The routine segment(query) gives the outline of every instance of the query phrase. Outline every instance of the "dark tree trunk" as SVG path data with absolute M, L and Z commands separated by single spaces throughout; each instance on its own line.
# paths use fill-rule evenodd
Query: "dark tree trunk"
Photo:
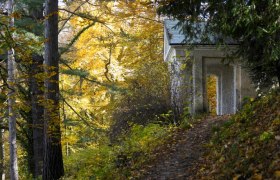
M 44 119 L 45 117 L 44 126 L 44 156 L 43 179 L 46 180 L 53 180 L 58 179 L 64 175 L 63 160 L 62 156 L 61 137 L 60 125 L 59 104 L 59 75 L 58 40 L 58 0 L 46 0 L 45 3 L 46 7 L 45 36 L 46 40 L 45 45 L 45 69 L 46 73 L 45 88 L 45 108 Z
M 278 86 L 280 86 L 280 59 L 278 60 L 277 69 L 277 74 Z
M 44 145 L 44 108 L 42 102 L 44 95 L 43 89 L 44 85 L 43 80 L 35 76 L 44 73 L 43 64 L 44 59 L 42 55 L 34 54 L 32 56 L 32 63 L 30 66 L 30 82 L 29 87 L 30 95 L 29 102 L 31 102 L 31 120 L 32 128 L 29 130 L 31 135 L 30 140 L 29 154 L 30 154 L 29 160 L 30 160 L 29 166 L 30 171 L 35 179 L 42 175 L 43 171 Z M 39 22 L 39 21 L 44 19 L 43 12 L 43 6 L 43 2 L 40 1 L 42 4 L 39 6 L 33 9 L 30 13 L 33 19 Z M 33 31 L 38 36 L 43 36 L 43 32 L 39 31 Z
M 277 74 L 278 86 L 280 86 L 280 71 L 278 71 Z
M 35 77 L 40 73 L 43 73 L 43 57 L 38 55 L 33 55 L 32 59 L 33 61 L 31 66 L 31 70 L 30 89 L 31 93 L 32 115 L 32 148 L 33 155 L 32 160 L 32 170 L 31 170 L 34 177 L 38 177 L 42 175 L 43 161 L 43 154 L 44 148 L 43 144 L 44 140 L 44 121 L 43 117 L 44 113 L 44 109 L 40 101 L 44 97 L 44 93 L 42 89 L 44 85 L 43 80 L 41 80 Z

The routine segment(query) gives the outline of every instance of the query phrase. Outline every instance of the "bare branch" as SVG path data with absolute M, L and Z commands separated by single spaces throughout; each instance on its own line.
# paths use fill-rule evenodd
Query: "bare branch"
M 112 47 L 113 49 L 112 45 L 112 43 L 109 50 L 109 56 L 108 61 L 105 65 L 105 73 L 104 73 L 107 80 L 111 82 L 111 80 L 108 75 L 109 71 L 109 67 L 111 63 L 112 55 Z

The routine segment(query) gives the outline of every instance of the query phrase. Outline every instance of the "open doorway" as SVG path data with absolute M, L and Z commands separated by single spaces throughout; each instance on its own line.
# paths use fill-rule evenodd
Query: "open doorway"
M 208 75 L 207 76 L 207 85 L 206 83 L 207 91 L 207 98 L 208 110 L 209 114 L 213 115 L 217 115 L 218 114 L 217 109 L 218 111 L 218 98 L 217 94 L 218 88 L 218 77 L 214 75 L 210 74 Z

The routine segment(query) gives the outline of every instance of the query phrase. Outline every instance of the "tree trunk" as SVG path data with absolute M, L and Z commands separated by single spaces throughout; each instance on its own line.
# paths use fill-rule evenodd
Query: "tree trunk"
M 44 95 L 43 89 L 44 85 L 43 79 L 36 78 L 36 75 L 44 73 L 43 64 L 44 59 L 42 55 L 36 54 L 32 54 L 32 63 L 30 66 L 30 74 L 29 91 L 30 95 L 28 101 L 31 102 L 31 120 L 32 128 L 29 129 L 30 136 L 30 146 L 28 154 L 29 164 L 29 169 L 32 174 L 34 178 L 38 178 L 42 175 L 43 171 L 44 145 L 44 108 L 42 102 Z M 40 6 L 33 8 L 30 12 L 32 19 L 39 22 L 44 19 L 43 12 L 43 1 L 40 1 Z M 42 34 L 41 31 L 35 31 L 35 36 L 43 36 L 43 32 Z
M 32 171 L 33 177 L 37 178 L 41 175 L 42 175 L 43 162 L 43 158 L 44 144 L 43 146 L 44 138 L 44 121 L 43 117 L 44 113 L 44 109 L 42 105 L 40 103 L 41 98 L 43 97 L 44 93 L 42 89 L 43 85 L 43 80 L 41 81 L 34 76 L 38 74 L 39 73 L 43 73 L 43 57 L 39 55 L 33 55 L 32 59 L 33 61 L 31 67 L 31 72 L 30 89 L 31 93 L 32 115 L 32 131 L 33 136 L 32 141 L 33 154 L 32 161 Z
M 277 75 L 278 85 L 280 88 L 280 58 L 278 61 L 276 71 L 277 69 Z
M 0 129 L 0 178 L 1 180 L 5 180 L 5 169 L 4 171 L 5 163 L 4 159 L 5 155 L 4 142 L 4 130 L 2 129 Z
M 45 45 L 45 70 L 47 75 L 45 82 L 45 111 L 44 116 L 45 120 L 44 125 L 44 156 L 43 179 L 46 180 L 51 180 L 58 179 L 64 175 L 63 160 L 62 156 L 61 137 L 60 125 L 59 102 L 59 71 L 58 48 L 58 0 L 46 0 L 45 3 L 46 7 L 45 36 L 46 40 Z
M 9 86 L 8 97 L 8 102 L 9 122 L 9 133 L 10 153 L 10 176 L 11 180 L 17 180 L 18 178 L 18 172 L 17 155 L 16 134 L 16 123 L 15 102 L 15 62 L 14 51 L 15 50 L 11 49 L 8 52 L 8 77 L 7 81 Z M 9 0 L 8 5 L 8 13 L 10 17 L 10 22 L 9 26 L 12 27 L 14 26 L 14 19 L 12 16 L 14 5 L 14 0 Z
M 5 143 L 4 136 L 4 132 L 5 134 L 4 127 L 4 118 L 0 118 L 0 180 L 5 180 L 5 146 L 4 141 Z M 2 111 L 1 113 L 3 113 Z

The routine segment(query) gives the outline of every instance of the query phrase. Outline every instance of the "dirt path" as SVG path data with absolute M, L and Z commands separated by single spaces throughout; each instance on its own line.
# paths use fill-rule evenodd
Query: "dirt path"
M 213 126 L 219 125 L 229 117 L 210 117 L 195 125 L 194 127 L 188 130 L 181 130 L 172 137 L 172 141 L 162 148 L 158 150 L 158 155 L 155 160 L 148 165 L 147 166 L 139 179 L 153 179 L 157 180 L 174 179 L 193 179 L 192 177 L 197 169 L 197 165 L 204 162 L 202 156 L 205 151 L 205 143 L 210 139 Z

